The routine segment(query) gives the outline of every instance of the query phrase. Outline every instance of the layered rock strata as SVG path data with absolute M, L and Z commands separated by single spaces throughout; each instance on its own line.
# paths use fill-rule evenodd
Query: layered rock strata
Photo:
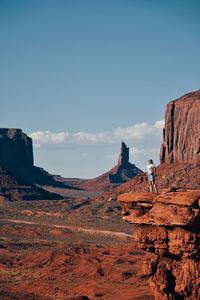
M 200 201 L 200 190 L 178 190 L 166 191 L 159 195 L 150 193 L 126 193 L 119 196 L 118 200 L 122 208 L 122 214 L 124 221 L 135 224 L 135 240 L 140 248 L 147 251 L 146 259 L 143 266 L 144 275 L 149 278 L 149 283 L 154 293 L 156 300 L 179 299 L 191 300 L 200 299 Z

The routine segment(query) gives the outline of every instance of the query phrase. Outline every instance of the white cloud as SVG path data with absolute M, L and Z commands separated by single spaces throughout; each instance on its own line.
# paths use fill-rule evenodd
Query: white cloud
M 164 120 L 165 119 L 158 121 L 155 122 L 154 127 L 156 128 L 163 129 L 165 124 L 163 123 L 165 123 Z
M 153 145 L 155 141 L 160 140 L 162 133 L 162 129 L 164 126 L 164 120 L 160 121 L 156 121 L 153 125 L 151 125 L 145 122 L 137 124 L 132 125 L 128 127 L 118 127 L 111 131 L 99 132 L 100 133 L 84 132 L 71 133 L 69 132 L 61 132 L 41 131 L 37 131 L 30 134 L 30 137 L 33 139 L 34 147 L 41 148 L 52 148 L 59 147 L 66 148 L 72 146 L 91 146 L 110 145 L 119 144 L 123 140 L 128 143 L 130 143 L 136 147 L 141 146 L 144 144 L 149 144 L 149 143 Z

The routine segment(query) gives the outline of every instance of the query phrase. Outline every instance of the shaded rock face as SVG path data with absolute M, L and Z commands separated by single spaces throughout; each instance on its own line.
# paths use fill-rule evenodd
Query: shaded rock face
M 163 143 L 160 152 L 160 163 L 171 163 L 178 162 L 195 163 L 200 161 L 200 95 L 200 90 L 187 94 L 180 98 L 174 101 L 168 102 L 165 117 L 165 127 L 163 131 Z
M 26 165 L 32 167 L 33 165 L 33 154 L 32 139 L 25 134 L 23 133 L 21 129 L 12 129 L 0 128 L 0 164 L 5 165 L 8 169 L 12 169 L 16 168 L 20 165 Z
M 32 139 L 23 133 L 21 129 L 16 129 L 0 128 L 0 165 L 12 174 L 18 178 L 22 180 L 31 184 L 48 185 L 59 187 L 66 187 L 63 183 L 58 182 L 54 180 L 53 176 L 41 168 L 34 166 Z
M 118 160 L 118 165 L 120 165 L 124 166 L 128 165 L 129 161 L 129 149 L 123 141 L 122 140 L 120 154 Z
M 118 200 L 122 207 L 122 215 L 124 220 L 130 223 L 137 224 L 134 232 L 136 241 L 139 247 L 147 252 L 146 259 L 143 266 L 143 272 L 145 276 L 149 278 L 149 283 L 155 296 L 155 300 L 182 299 L 189 300 L 200 299 L 200 287 L 199 283 L 200 273 L 200 190 L 178 190 L 165 192 L 159 195 L 151 193 L 127 193 L 119 196 Z
M 128 181 L 138 175 L 142 173 L 142 171 L 133 164 L 129 162 L 129 149 L 123 141 L 122 140 L 120 152 L 118 160 L 118 164 L 112 169 L 108 172 L 108 178 L 110 183 L 113 184 L 121 184 Z
M 10 201 L 31 200 L 58 200 L 64 198 L 54 193 L 49 192 L 43 189 L 33 185 L 28 184 L 28 183 L 23 181 L 23 180 L 18 179 L 2 167 L 0 165 L 0 204 L 1 202 Z

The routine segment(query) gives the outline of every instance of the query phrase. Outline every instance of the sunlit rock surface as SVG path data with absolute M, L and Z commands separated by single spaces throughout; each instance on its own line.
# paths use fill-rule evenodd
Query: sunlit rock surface
M 185 299 L 189 300 L 200 299 L 200 228 L 200 190 L 178 190 L 166 191 L 158 195 L 151 193 L 126 193 L 119 196 L 118 200 L 122 207 L 122 215 L 124 220 L 130 223 L 137 224 L 135 227 L 135 239 L 139 248 L 147 251 L 146 259 L 143 266 L 143 274 L 149 278 L 149 282 L 156 299 Z

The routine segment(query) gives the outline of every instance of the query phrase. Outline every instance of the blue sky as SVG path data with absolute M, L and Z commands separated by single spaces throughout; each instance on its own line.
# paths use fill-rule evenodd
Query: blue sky
M 187 92 L 200 89 L 200 61 L 199 57 L 200 41 L 199 33 L 200 25 L 200 2 L 196 0 L 171 0 L 165 1 L 125 0 L 0 0 L 0 93 L 1 109 L 0 127 L 19 127 L 34 138 L 35 164 L 46 168 L 48 171 L 70 177 L 94 177 L 108 170 L 115 164 L 121 140 L 125 140 L 131 148 L 131 160 L 144 170 L 147 158 L 153 157 L 157 163 L 162 135 L 162 123 L 155 123 L 162 120 L 167 102 L 178 97 Z

